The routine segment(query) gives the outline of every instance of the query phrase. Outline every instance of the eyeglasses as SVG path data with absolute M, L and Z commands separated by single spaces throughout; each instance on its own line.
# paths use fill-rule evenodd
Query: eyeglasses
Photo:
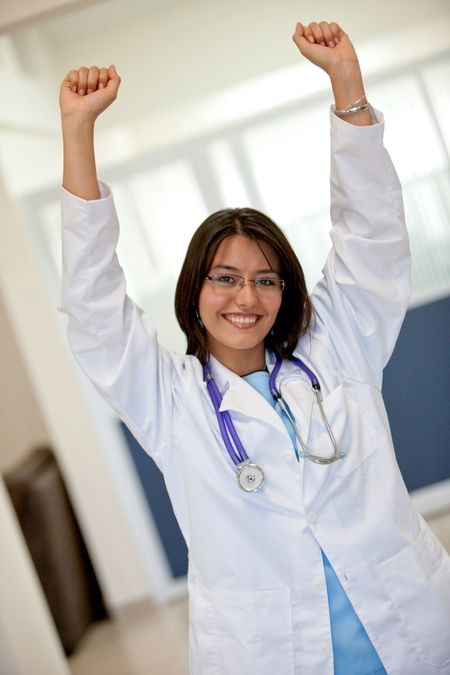
M 211 281 L 213 288 L 218 292 L 223 293 L 234 292 L 239 289 L 242 289 L 247 282 L 251 285 L 254 290 L 259 294 L 266 295 L 272 295 L 281 293 L 285 286 L 285 281 L 276 277 L 270 277 L 266 276 L 255 279 L 246 279 L 240 275 L 230 274 L 215 274 L 211 275 L 205 275 L 206 280 Z

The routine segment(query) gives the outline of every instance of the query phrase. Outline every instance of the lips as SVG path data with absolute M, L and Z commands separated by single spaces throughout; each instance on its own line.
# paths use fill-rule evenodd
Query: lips
M 227 321 L 231 323 L 235 326 L 239 328 L 250 328 L 255 325 L 260 318 L 260 315 L 254 314 L 224 314 L 223 316 Z

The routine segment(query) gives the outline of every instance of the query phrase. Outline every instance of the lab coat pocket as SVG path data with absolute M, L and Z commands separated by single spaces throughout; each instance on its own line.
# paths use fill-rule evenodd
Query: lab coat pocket
M 277 672 L 286 675 L 294 675 L 293 634 L 290 591 L 288 587 L 267 590 L 253 591 L 235 591 L 209 590 L 206 610 L 211 622 L 205 629 L 214 637 L 209 645 L 209 654 L 204 655 L 210 667 L 200 671 L 208 674 L 217 672 L 221 675 L 248 675 L 253 672 L 262 675 L 272 675 Z
M 336 476 L 346 476 L 360 466 L 377 448 L 377 438 L 374 426 L 370 418 L 365 412 L 370 396 L 370 386 L 363 384 L 346 382 L 339 385 L 324 397 L 322 404 L 325 415 L 328 421 L 339 452 L 344 452 L 345 456 L 330 465 L 330 469 Z M 327 458 L 333 454 L 334 448 L 319 407 L 315 401 L 311 420 L 309 438 L 311 439 L 309 447 L 311 453 Z
M 410 638 L 413 650 L 415 648 L 424 663 L 439 668 L 450 664 L 450 561 L 444 550 L 426 525 L 422 523 L 421 530 L 416 539 L 408 546 L 397 554 L 376 566 L 376 571 L 393 603 Z
M 269 590 L 251 591 L 216 591 L 211 594 L 216 619 L 221 635 L 220 651 L 221 673 L 232 675 L 246 675 L 256 672 L 260 675 L 272 675 L 277 672 L 286 675 L 294 675 L 293 644 L 293 634 L 290 591 L 287 587 Z

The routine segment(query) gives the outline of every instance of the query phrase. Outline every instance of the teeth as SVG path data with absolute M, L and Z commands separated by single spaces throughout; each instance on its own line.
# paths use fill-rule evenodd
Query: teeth
M 236 324 L 252 324 L 256 323 L 257 317 L 255 316 L 242 316 L 226 315 L 226 318 L 230 321 Z

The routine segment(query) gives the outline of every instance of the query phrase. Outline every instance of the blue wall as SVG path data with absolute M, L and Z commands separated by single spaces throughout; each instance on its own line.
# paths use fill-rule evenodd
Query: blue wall
M 450 297 L 410 310 L 407 314 L 393 355 L 384 373 L 383 393 L 389 417 L 398 460 L 407 488 L 411 490 L 442 480 L 450 478 Z
M 174 578 L 185 576 L 187 572 L 187 548 L 174 514 L 166 489 L 163 476 L 153 461 L 131 434 L 125 425 L 121 424 L 122 430 L 125 435 L 130 451 L 132 459 L 140 479 L 146 500 L 152 515 L 165 552 L 169 567 Z

